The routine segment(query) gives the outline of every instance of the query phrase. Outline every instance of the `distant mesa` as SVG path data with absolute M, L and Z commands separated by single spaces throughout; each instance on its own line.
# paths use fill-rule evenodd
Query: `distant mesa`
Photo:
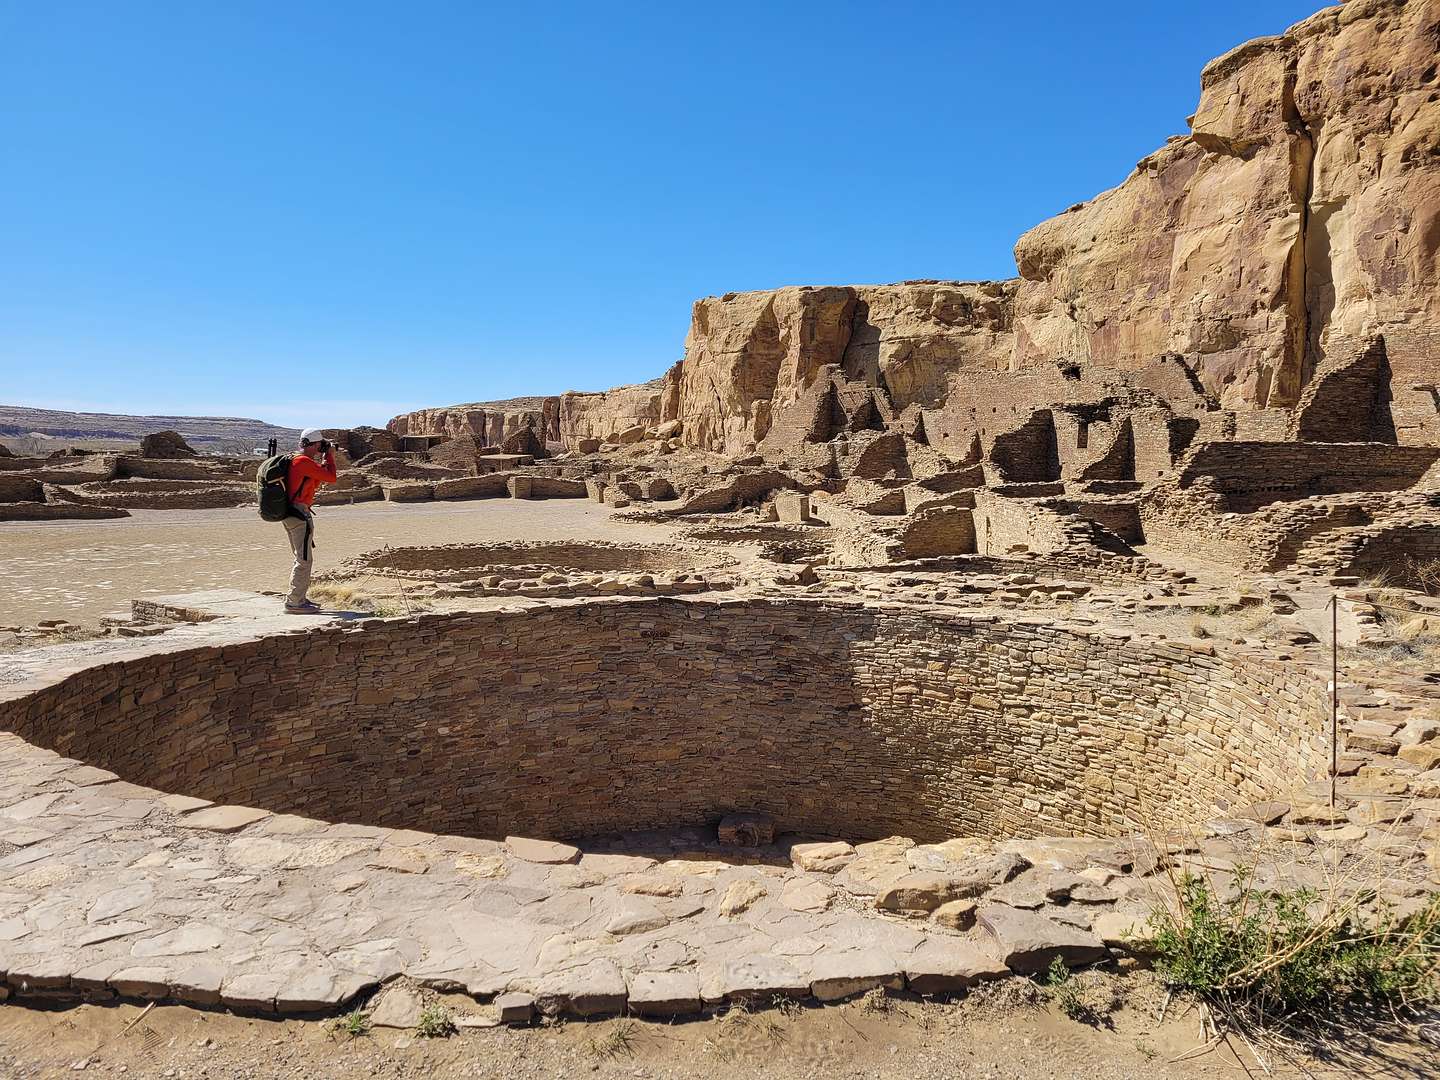
M 298 438 L 299 429 L 273 425 L 257 419 L 208 416 L 192 417 L 165 415 L 148 416 L 51 410 L 0 404 L 0 438 L 14 454 L 43 454 L 64 445 L 80 445 L 96 449 L 131 450 L 146 436 L 167 432 L 176 436 L 197 454 L 248 454 L 257 447 L 264 447 L 272 437 L 289 444 Z

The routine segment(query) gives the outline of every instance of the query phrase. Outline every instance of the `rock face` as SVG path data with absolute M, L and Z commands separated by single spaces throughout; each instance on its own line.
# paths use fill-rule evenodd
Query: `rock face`
M 390 422 L 395 433 L 448 434 L 495 429 L 494 443 L 522 425 L 566 446 L 679 420 L 683 446 L 737 456 L 826 441 L 839 430 L 898 429 L 963 464 L 988 456 L 996 436 L 1049 437 L 1108 423 L 1101 452 L 1129 453 L 1125 425 L 1135 426 L 1135 455 L 1172 458 L 1197 431 L 1195 421 L 1178 428 L 1167 418 L 1227 414 L 1216 430 L 1199 430 L 1198 437 L 1440 443 L 1435 356 L 1440 350 L 1440 0 L 1356 0 L 1318 13 L 1280 35 L 1250 41 L 1206 65 L 1191 129 L 1144 158 L 1120 185 L 1028 230 L 1014 248 L 1019 278 L 1001 282 L 918 281 L 876 286 L 790 287 L 697 300 L 682 361 L 656 382 L 599 393 L 423 411 Z M 1331 403 L 1353 394 L 1343 431 L 1330 430 Z M 1081 411 L 1067 416 L 1039 414 L 1078 396 Z M 1141 447 L 1140 426 L 1172 446 Z M 836 465 L 817 459 L 801 465 L 834 476 Z
M 917 281 L 885 286 L 833 287 L 795 287 L 697 300 L 680 370 L 678 413 L 687 446 L 742 454 L 766 438 L 779 410 L 798 402 L 828 367 L 836 367 L 850 381 L 887 390 L 896 411 L 912 404 L 935 405 L 945 398 L 952 373 L 969 368 L 1006 369 L 1013 346 L 1012 313 L 1014 283 Z
M 1434 381 L 1435 351 L 1440 332 L 1440 100 L 1436 99 L 1437 3 L 1363 0 L 1320 12 L 1278 36 L 1250 41 L 1207 65 L 1191 130 L 1144 159 L 1122 185 L 1029 230 L 1015 246 L 1021 281 L 1016 296 L 1016 365 L 1062 358 L 1122 368 L 1138 367 L 1162 352 L 1192 357 L 1201 381 L 1228 408 L 1293 407 L 1321 363 L 1374 333 L 1385 336 L 1396 409 L 1410 412 L 1435 435 L 1433 404 L 1411 386 Z
M 677 365 L 662 378 L 640 385 L 619 387 L 599 393 L 567 392 L 558 398 L 558 438 L 566 447 L 573 447 L 582 439 L 607 439 L 618 433 L 634 427 L 648 429 L 675 418 Z
M 394 417 L 386 427 L 396 436 L 479 436 L 486 445 L 501 446 L 529 429 L 540 443 L 557 443 L 572 449 L 585 439 L 605 440 L 630 428 L 650 429 L 675 417 L 679 368 L 679 364 L 664 377 L 644 384 L 620 387 L 600 392 L 569 391 L 562 395 L 424 409 Z
M 498 446 L 525 427 L 533 429 L 542 442 L 557 441 L 559 437 L 558 414 L 559 399 L 555 397 L 537 397 L 424 409 L 394 417 L 386 426 L 396 436 L 455 436 L 474 435 L 482 437 L 487 445 Z

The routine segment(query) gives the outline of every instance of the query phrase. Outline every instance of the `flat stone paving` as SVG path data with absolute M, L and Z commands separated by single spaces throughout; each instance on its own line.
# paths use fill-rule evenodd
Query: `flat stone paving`
M 834 1001 L 881 985 L 944 994 L 1005 974 L 1042 972 L 1056 956 L 1080 965 L 1125 948 L 1165 889 L 1164 861 L 1222 874 L 1244 859 L 1245 842 L 1283 834 L 1295 850 L 1275 883 L 1320 885 L 1356 843 L 1381 844 L 1385 831 L 1350 825 L 1347 815 L 1263 806 L 1257 815 L 1309 825 L 1266 828 L 1255 816 L 1213 823 L 1199 838 L 1158 849 L 1146 841 L 1057 839 L 994 843 L 970 838 L 922 846 L 900 837 L 857 845 L 788 838 L 754 849 L 723 848 L 704 829 L 614 837 L 577 847 L 527 837 L 497 841 L 325 822 L 163 793 L 121 781 L 112 774 L 0 734 L 0 968 L 10 992 L 22 998 L 153 998 L 259 1013 L 303 1014 L 334 1012 L 359 993 L 397 977 L 486 1000 L 503 993 L 529 995 L 547 1013 L 676 1015 L 737 998 L 811 997 Z M 1395 900 L 1413 905 L 1437 885 L 1418 876 L 1396 885 Z
M 906 851 L 933 852 L 899 841 L 841 855 L 830 872 L 800 870 L 789 862 L 787 844 L 738 855 L 691 832 L 632 836 L 580 848 L 522 837 L 502 842 L 317 821 L 156 792 L 4 735 L 0 743 L 0 964 L 12 992 L 24 996 L 160 998 L 260 1012 L 300 1013 L 333 1010 L 361 991 L 397 976 L 486 998 L 509 990 L 532 994 L 546 1010 L 587 1015 L 621 1010 L 687 1012 L 731 996 L 841 996 L 909 978 L 936 989 L 955 989 L 1006 972 L 1000 946 L 987 932 L 949 933 L 866 910 L 879 879 L 910 870 Z M 1094 950 L 1102 947 L 1092 934 L 1073 929 Z

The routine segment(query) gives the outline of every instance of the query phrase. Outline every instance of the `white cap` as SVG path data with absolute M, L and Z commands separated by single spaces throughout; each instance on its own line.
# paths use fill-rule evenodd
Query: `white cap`
M 321 441 L 324 437 L 322 429 L 308 428 L 302 431 L 300 437 L 300 444 L 303 445 Z

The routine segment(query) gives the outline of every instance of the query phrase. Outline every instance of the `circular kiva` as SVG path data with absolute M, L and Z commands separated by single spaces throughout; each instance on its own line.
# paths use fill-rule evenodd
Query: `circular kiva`
M 464 580 L 502 571 L 507 576 L 534 576 L 550 570 L 599 573 L 680 572 L 711 569 L 733 564 L 734 560 L 720 554 L 664 545 L 617 544 L 598 542 L 535 542 L 531 543 L 471 544 L 381 548 L 347 561 L 328 576 L 335 577 L 363 575 L 433 580 Z
M 1143 924 L 1162 849 L 1126 834 L 1151 819 L 1172 827 L 1300 784 L 1326 764 L 1324 685 L 1298 664 L 1064 624 L 902 607 L 807 601 L 646 599 L 379 620 L 265 637 L 222 620 L 195 629 L 200 648 L 154 638 L 80 668 L 1 688 L 0 974 L 20 999 L 163 999 L 273 1015 L 334 1012 L 393 977 L 551 1013 L 675 1015 L 723 1002 L 811 996 L 829 1002 L 884 985 L 928 993 L 961 991 L 980 979 L 1102 959 Z M 776 841 L 737 853 L 715 829 L 730 814 Z
M 33 743 L 114 772 L 129 781 L 211 800 L 369 825 L 489 837 L 513 833 L 568 838 L 603 832 L 694 825 L 738 809 L 768 812 L 782 830 L 865 838 L 897 833 L 923 840 L 953 836 L 1118 835 L 1151 818 L 1182 825 L 1214 812 L 1215 806 L 1267 798 L 1326 768 L 1328 697 L 1301 668 L 1263 666 L 1166 640 L 1140 641 L 1041 622 L 834 603 L 758 601 L 591 603 L 523 612 L 470 612 L 264 638 L 218 649 L 170 652 L 88 669 L 23 700 L 0 704 L 0 725 Z

